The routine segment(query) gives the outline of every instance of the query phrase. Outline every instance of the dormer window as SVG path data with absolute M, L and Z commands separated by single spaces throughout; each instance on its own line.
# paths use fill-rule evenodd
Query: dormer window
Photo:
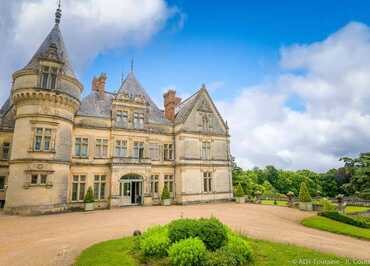
M 119 127 L 127 127 L 128 123 L 128 112 L 126 111 L 117 111 L 116 116 L 116 126 Z
M 58 70 L 56 67 L 42 66 L 41 73 L 41 80 L 40 82 L 41 88 L 48 89 L 52 89 L 52 90 L 56 88 L 56 82 Z
M 134 113 L 134 128 L 143 129 L 144 127 L 144 114 L 142 113 Z

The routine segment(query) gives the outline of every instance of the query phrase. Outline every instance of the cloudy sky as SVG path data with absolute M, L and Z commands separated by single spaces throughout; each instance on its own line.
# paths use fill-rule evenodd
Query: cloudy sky
M 232 141 L 232 152 L 242 167 L 264 166 L 270 164 L 289 169 L 309 168 L 320 171 L 339 166 L 338 157 L 351 156 L 370 150 L 370 29 L 369 4 L 361 0 L 325 1 L 278 1 L 231 1 L 137 0 L 63 0 L 63 15 L 61 25 L 67 47 L 76 72 L 85 86 L 85 95 L 90 92 L 92 76 L 104 71 L 108 74 L 108 90 L 114 91 L 119 87 L 122 75 L 129 71 L 131 58 L 134 58 L 136 75 L 158 105 L 162 106 L 162 93 L 169 88 L 175 88 L 182 97 L 188 97 L 205 82 L 231 129 Z M 22 0 L 12 1 L 0 0 L 0 101 L 4 102 L 9 93 L 12 73 L 26 64 L 52 27 L 57 0 Z

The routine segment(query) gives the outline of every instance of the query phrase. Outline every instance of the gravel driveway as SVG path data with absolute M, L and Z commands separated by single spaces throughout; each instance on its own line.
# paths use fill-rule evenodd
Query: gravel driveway
M 215 216 L 235 229 L 255 238 L 295 244 L 319 250 L 324 252 L 361 259 L 370 259 L 370 242 L 308 228 L 299 224 L 300 220 L 313 214 L 284 207 L 269 206 L 246 204 L 240 205 L 233 203 L 162 207 L 132 207 L 84 213 L 70 213 L 54 215 L 31 217 L 8 216 L 0 214 L 0 265 L 71 265 L 75 257 L 79 255 L 82 250 L 94 243 L 129 235 L 136 229 L 143 230 L 149 226 L 156 224 L 163 224 L 180 217 L 204 217 Z

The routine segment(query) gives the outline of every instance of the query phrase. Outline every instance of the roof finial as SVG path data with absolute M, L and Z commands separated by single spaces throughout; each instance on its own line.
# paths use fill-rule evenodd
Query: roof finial
M 61 0 L 58 0 L 58 7 L 55 14 L 55 23 L 58 24 L 60 23 L 61 18 L 62 14 L 61 11 L 62 13 L 61 6 Z
M 132 58 L 131 61 L 131 73 L 133 73 L 134 69 L 134 58 Z
M 122 71 L 121 76 L 121 83 L 123 83 L 124 79 L 124 73 Z

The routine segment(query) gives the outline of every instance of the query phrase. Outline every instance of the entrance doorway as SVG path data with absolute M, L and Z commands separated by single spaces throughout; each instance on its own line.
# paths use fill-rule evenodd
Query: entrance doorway
M 134 205 L 141 205 L 143 202 L 143 196 L 142 198 L 143 192 L 143 179 L 141 176 L 137 175 L 129 174 L 131 175 L 126 175 L 120 178 L 120 191 L 119 195 L 120 195 L 121 206 Z

